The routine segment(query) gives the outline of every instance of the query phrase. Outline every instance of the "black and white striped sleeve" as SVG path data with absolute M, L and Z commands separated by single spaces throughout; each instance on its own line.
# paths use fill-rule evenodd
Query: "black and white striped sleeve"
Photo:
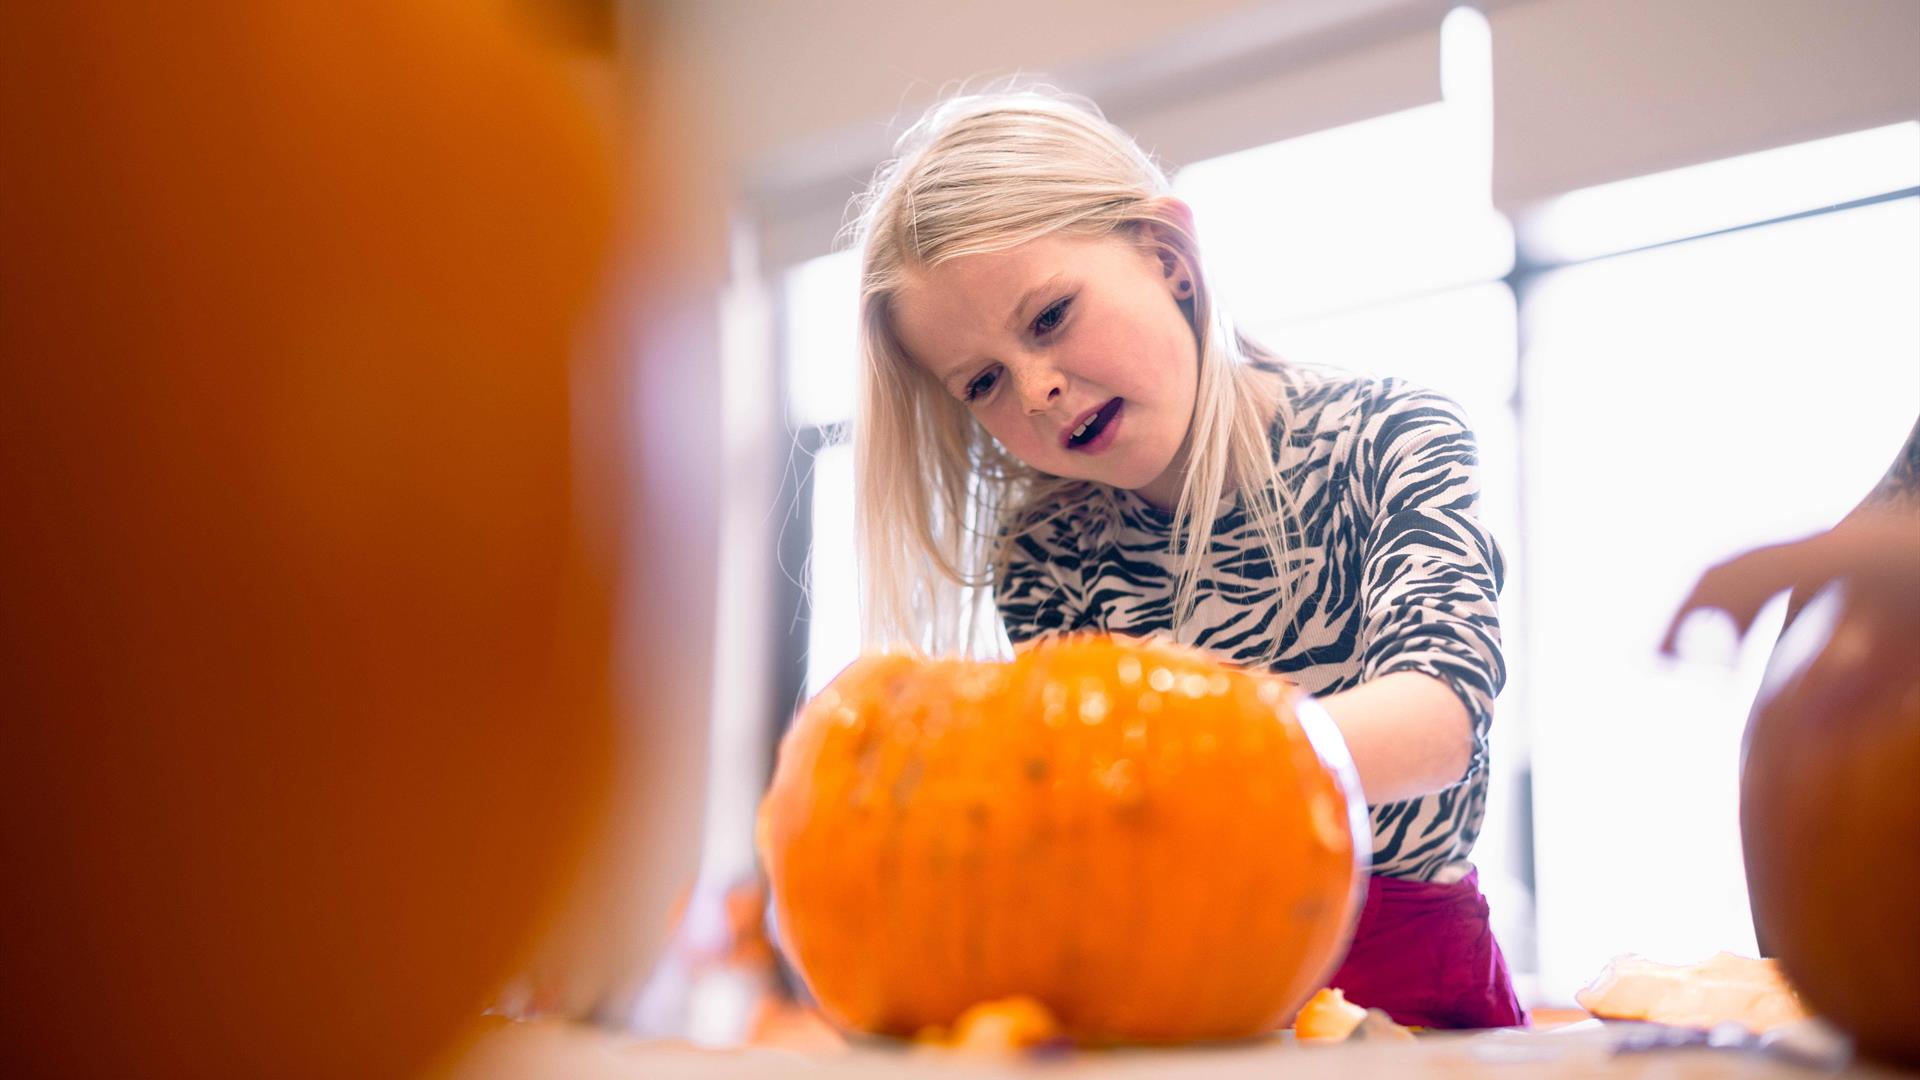
M 1371 523 L 1365 539 L 1361 590 L 1364 607 L 1362 681 L 1401 671 L 1419 671 L 1442 681 L 1460 698 L 1471 718 L 1473 745 L 1468 774 L 1485 767 L 1493 702 L 1506 680 L 1497 606 L 1506 568 L 1498 544 L 1479 518 L 1478 446 L 1460 408 L 1442 395 L 1391 383 L 1380 408 L 1367 419 L 1357 443 L 1356 476 Z

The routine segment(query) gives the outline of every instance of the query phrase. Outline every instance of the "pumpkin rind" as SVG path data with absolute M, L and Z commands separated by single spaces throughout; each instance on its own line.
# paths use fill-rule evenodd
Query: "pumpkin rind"
M 1296 1039 L 1303 1042 L 1333 1042 L 1347 1039 L 1367 1016 L 1367 1009 L 1346 1001 L 1342 990 L 1329 987 L 1316 992 L 1295 1018 L 1294 1031 Z

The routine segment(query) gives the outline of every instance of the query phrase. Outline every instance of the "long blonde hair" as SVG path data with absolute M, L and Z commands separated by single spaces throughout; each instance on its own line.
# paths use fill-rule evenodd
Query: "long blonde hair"
M 1046 475 L 1012 457 L 902 349 L 891 322 L 892 299 L 910 271 L 971 254 L 1003 251 L 1053 233 L 1152 240 L 1182 256 L 1195 277 L 1189 310 L 1199 354 L 1197 396 L 1188 434 L 1188 468 L 1174 512 L 1171 552 L 1177 559 L 1175 627 L 1192 615 L 1200 571 L 1213 539 L 1216 510 L 1229 490 L 1237 491 L 1273 562 L 1283 611 L 1291 612 L 1287 554 L 1294 511 L 1275 464 L 1268 433 L 1286 399 L 1249 360 L 1278 360 L 1235 333 L 1213 300 L 1192 232 L 1159 201 L 1172 192 L 1165 171 L 1089 102 L 1047 90 L 1027 89 L 955 97 L 938 104 L 904 134 L 855 207 L 852 236 L 862 251 L 859 310 L 862 363 L 853 438 L 857 471 L 856 522 L 865 646 L 979 654 L 999 642 L 991 598 L 992 579 L 1014 540 L 1076 504 L 1091 502 L 1110 518 L 1119 511 L 1115 492 L 1103 484 Z M 1290 618 L 1275 619 L 1269 658 Z

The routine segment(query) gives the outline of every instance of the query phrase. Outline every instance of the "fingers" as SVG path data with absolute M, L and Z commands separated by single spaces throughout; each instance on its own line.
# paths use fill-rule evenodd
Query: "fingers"
M 1734 619 L 1738 641 L 1747 635 L 1767 601 L 1784 590 L 1795 589 L 1810 593 L 1838 577 L 1854 577 L 1873 602 L 1920 607 L 1920 515 L 1909 513 L 1857 513 L 1833 529 L 1797 541 L 1757 548 L 1707 569 L 1672 616 L 1658 648 L 1661 655 L 1676 656 L 1680 629 L 1691 615 L 1703 609 L 1722 611 Z
M 1703 609 L 1722 611 L 1734 620 L 1737 642 L 1747 635 L 1765 604 L 1774 596 L 1801 583 L 1818 561 L 1818 552 L 1811 548 L 1812 539 L 1754 549 L 1714 566 L 1704 573 L 1673 615 L 1659 648 L 1662 655 L 1676 656 L 1680 628 L 1693 613 Z

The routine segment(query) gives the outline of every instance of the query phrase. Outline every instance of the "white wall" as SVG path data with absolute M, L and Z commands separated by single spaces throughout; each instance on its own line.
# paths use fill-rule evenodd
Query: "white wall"
M 769 169 L 817 141 L 885 123 L 899 113 L 913 111 L 958 81 L 1017 71 L 1115 84 L 1154 74 L 1173 58 L 1223 54 L 1256 45 L 1328 33 L 1410 9 L 1435 9 L 1442 5 L 1416 0 L 1176 0 L 942 0 L 669 0 L 661 5 L 669 30 L 714 93 L 717 144 L 726 160 L 743 169 Z
M 891 127 L 961 81 L 1017 72 L 1049 76 L 1097 97 L 1111 113 L 1147 113 L 1203 84 L 1246 78 L 1251 69 L 1307 66 L 1435 23 L 1450 3 L 1434 0 L 660 0 L 663 40 L 693 80 L 686 103 L 736 192 L 765 204 L 845 192 L 885 153 Z M 1503 206 L 1524 205 L 1556 191 L 1920 115 L 1920 3 L 1913 0 L 1477 0 L 1494 22 L 1496 64 L 1496 193 Z M 1271 94 L 1257 107 L 1276 108 Z
M 1500 5 L 1492 12 L 1495 100 L 1494 196 L 1502 207 L 1523 207 L 1571 189 L 1920 117 L 1920 3 L 1915 0 L 1524 0 Z

